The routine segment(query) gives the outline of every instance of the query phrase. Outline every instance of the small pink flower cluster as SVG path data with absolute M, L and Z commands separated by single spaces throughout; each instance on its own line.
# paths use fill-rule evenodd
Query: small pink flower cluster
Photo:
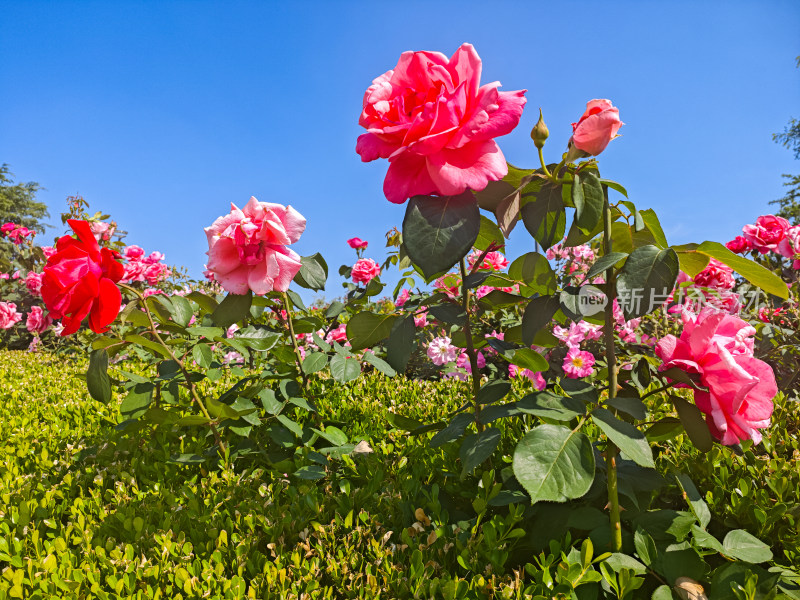
M 676 290 L 667 301 L 672 301 L 677 293 L 677 304 L 669 309 L 669 313 L 679 313 L 687 310 L 698 313 L 702 305 L 709 305 L 734 315 L 739 312 L 741 308 L 740 296 L 732 291 L 735 282 L 731 268 L 715 259 L 711 258 L 709 263 L 705 269 L 692 278 L 682 271 L 679 273 L 676 283 Z
M 28 237 L 32 238 L 38 233 L 34 230 L 28 229 L 29 228 L 10 222 L 8 222 L 0 226 L 0 238 L 8 237 L 15 245 L 21 245 Z
M 562 268 L 565 274 L 576 277 L 584 274 L 588 272 L 596 257 L 596 253 L 590 246 L 585 244 L 571 247 L 565 246 L 563 241 L 549 248 L 545 253 L 545 257 L 549 260 L 553 260 L 563 262 Z
M 479 266 L 475 267 L 475 264 L 480 258 L 483 253 L 474 249 L 467 257 L 468 263 L 471 269 L 497 271 L 501 271 L 508 267 L 510 263 L 504 255 L 496 251 L 487 252 Z
M 792 268 L 800 271 L 800 226 L 791 226 L 786 219 L 773 215 L 762 215 L 757 218 L 755 224 L 749 224 L 742 227 L 743 235 L 738 236 L 726 244 L 727 248 L 735 253 L 743 253 L 754 250 L 762 254 L 772 252 L 793 261 Z
M 656 346 L 656 353 L 663 361 L 662 369 L 676 367 L 699 376 L 700 382 L 708 391 L 694 390 L 695 404 L 705 414 L 710 433 L 723 444 L 732 445 L 749 438 L 758 444 L 762 437 L 759 429 L 769 426 L 773 408 L 772 400 L 778 391 L 773 370 L 768 364 L 754 357 L 754 343 L 755 327 L 735 316 L 707 308 L 696 315 L 687 310 L 682 313 L 684 327 L 679 339 L 670 334 L 661 339 Z
M 145 281 L 151 286 L 156 286 L 170 275 L 171 271 L 167 265 L 163 263 L 164 257 L 162 253 L 155 251 L 146 256 L 144 251 L 141 247 L 134 245 L 130 245 L 125 248 L 122 255 L 126 260 L 125 269 L 125 273 L 121 282 L 124 283 L 141 282 Z
M 90 229 L 97 242 L 106 241 L 106 242 L 110 241 L 116 230 L 116 223 L 108 223 L 100 221 L 94 221 L 90 223 Z

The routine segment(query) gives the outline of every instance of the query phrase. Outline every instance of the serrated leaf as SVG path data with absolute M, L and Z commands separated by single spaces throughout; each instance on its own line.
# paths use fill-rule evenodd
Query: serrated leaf
M 302 369 L 305 374 L 311 374 L 319 371 L 325 368 L 328 363 L 328 358 L 326 354 L 321 352 L 314 352 L 306 355 L 302 363 Z
M 723 553 L 727 556 L 750 563 L 756 564 L 768 561 L 773 558 L 773 554 L 769 546 L 746 531 L 740 529 L 729 531 L 726 535 L 723 541 Z
M 679 262 L 676 252 L 671 248 L 661 249 L 653 245 L 644 245 L 633 250 L 620 271 L 617 280 L 619 303 L 628 318 L 635 318 L 653 311 L 663 303 L 674 288 L 679 270 Z
M 330 368 L 332 377 L 339 383 L 345 383 L 358 377 L 361 373 L 361 367 L 359 361 L 353 358 L 347 357 L 337 353 L 330 361 Z
M 607 409 L 598 408 L 591 413 L 594 421 L 607 437 L 629 458 L 641 466 L 649 468 L 655 468 L 652 452 L 649 443 L 642 432 L 631 424 L 618 419 Z
M 347 336 L 354 351 L 373 346 L 388 336 L 392 329 L 392 326 L 397 317 L 394 315 L 376 314 L 368 311 L 362 311 L 351 318 L 346 327 Z
M 563 502 L 581 497 L 587 493 L 594 479 L 595 471 L 595 459 L 591 442 L 586 435 L 560 426 L 544 424 L 527 433 L 519 442 L 514 452 L 512 466 L 515 477 L 530 495 L 532 503 L 543 501 Z
M 540 189 L 534 200 L 523 205 L 521 209 L 522 220 L 526 228 L 536 241 L 546 250 L 563 239 L 566 228 L 566 217 L 560 184 L 545 183 Z
M 212 314 L 211 317 L 214 324 L 225 329 L 249 316 L 252 303 L 252 294 L 248 291 L 246 294 L 240 295 L 229 293 L 215 309 Z
M 488 427 L 481 432 L 470 434 L 464 438 L 459 453 L 464 472 L 469 473 L 491 456 L 495 450 L 501 438 L 501 432 L 498 428 Z
M 414 264 L 419 268 L 425 278 L 429 281 L 448 270 L 468 253 L 477 239 L 480 229 L 480 215 L 476 198 L 468 191 L 456 196 L 414 196 L 409 200 L 403 223 L 403 246 Z

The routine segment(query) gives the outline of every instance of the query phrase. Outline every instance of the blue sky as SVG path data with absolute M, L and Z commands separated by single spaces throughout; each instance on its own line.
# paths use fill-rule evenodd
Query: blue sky
M 770 140 L 792 116 L 800 118 L 800 74 L 794 59 L 800 52 L 800 3 L 795 1 L 729 2 L 356 2 L 28 2 L 0 2 L 3 25 L 0 35 L 0 162 L 9 163 L 18 180 L 36 180 L 47 189 L 38 196 L 49 205 L 54 225 L 68 195 L 81 194 L 97 209 L 109 212 L 129 234 L 126 241 L 166 253 L 168 263 L 184 265 L 199 277 L 207 248 L 202 228 L 227 211 L 231 201 L 243 206 L 250 197 L 292 205 L 308 218 L 307 230 L 295 248 L 301 255 L 322 251 L 334 275 L 340 264 L 355 259 L 345 240 L 356 235 L 371 242 L 367 255 L 382 261 L 385 232 L 402 221 L 404 207 L 388 203 L 381 192 L 387 161 L 363 164 L 354 152 L 362 94 L 373 78 L 394 66 L 402 50 L 438 50 L 450 56 L 462 42 L 472 42 L 483 60 L 483 82 L 499 80 L 505 90 L 527 89 L 528 104 L 518 129 L 498 140 L 509 161 L 523 167 L 538 163 L 528 134 L 542 106 L 551 133 L 545 156 L 557 159 L 588 99 L 611 98 L 626 125 L 600 159 L 602 173 L 624 184 L 639 208 L 655 208 L 672 243 L 730 239 L 783 194 L 780 174 L 800 171 L 791 153 Z M 532 241 L 520 230 L 508 245 L 511 256 L 527 251 Z M 325 295 L 340 295 L 336 280 Z

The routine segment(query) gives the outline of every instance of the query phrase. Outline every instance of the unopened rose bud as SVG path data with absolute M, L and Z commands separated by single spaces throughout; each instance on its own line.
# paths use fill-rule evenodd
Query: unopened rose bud
M 541 149 L 544 145 L 546 140 L 549 136 L 549 131 L 543 119 L 542 111 L 540 107 L 540 116 L 538 121 L 531 132 L 531 137 L 537 148 Z

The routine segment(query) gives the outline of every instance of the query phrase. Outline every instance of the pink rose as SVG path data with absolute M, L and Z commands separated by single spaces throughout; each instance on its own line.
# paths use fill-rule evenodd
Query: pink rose
M 351 248 L 356 249 L 366 249 L 368 246 L 368 242 L 356 237 L 353 238 L 349 239 L 348 238 L 347 243 Z
M 9 302 L 0 302 L 0 329 L 9 329 L 22 319 L 22 314 L 16 310 L 16 304 Z
M 607 146 L 610 141 L 617 137 L 617 132 L 623 124 L 620 119 L 618 109 L 612 105 L 611 101 L 606 99 L 596 99 L 588 102 L 586 110 L 577 123 L 572 124 L 573 134 L 568 144 L 590 155 L 595 156 L 601 153 Z
M 706 268 L 695 276 L 694 281 L 698 286 L 720 289 L 732 289 L 735 284 L 733 276 L 733 270 L 729 267 L 716 259 L 712 258 Z
M 484 270 L 501 271 L 509 265 L 509 262 L 504 255 L 499 252 L 493 251 L 486 254 L 478 268 Z M 467 257 L 471 268 L 475 263 L 483 252 L 474 251 Z
M 459 349 L 453 346 L 449 337 L 444 336 L 434 338 L 428 345 L 426 351 L 427 355 L 435 365 L 440 366 L 456 360 L 459 355 Z
M 128 261 L 134 261 L 142 259 L 144 255 L 144 250 L 140 247 L 136 245 L 130 245 L 125 248 L 123 255 Z
M 52 322 L 52 318 L 48 315 L 45 315 L 41 307 L 39 306 L 33 306 L 28 315 L 26 321 L 26 328 L 31 333 L 36 333 L 40 334 L 44 332 Z
M 51 246 L 44 246 L 43 248 L 42 246 L 42 251 L 46 259 L 48 259 L 52 256 L 57 252 L 55 248 Z
M 594 372 L 593 366 L 595 362 L 595 358 L 590 352 L 582 351 L 577 347 L 571 347 L 568 351 L 563 363 L 562 367 L 568 378 L 581 378 L 591 376 Z
M 16 224 L 9 222 L 8 222 L 0 226 L 0 233 L 4 234 L 5 235 L 9 234 L 17 228 Z
M 163 253 L 155 251 L 146 257 L 141 260 L 147 264 L 155 264 L 163 261 L 165 257 Z
M 696 316 L 683 311 L 684 327 L 679 339 L 670 334 L 661 339 L 656 346 L 656 353 L 664 362 L 662 369 L 677 367 L 689 373 L 699 374 L 701 383 L 708 391 L 694 390 L 695 403 L 706 416 L 708 427 L 713 436 L 723 444 L 732 445 L 748 438 L 759 444 L 763 435 L 757 430 L 768 426 L 773 409 L 772 400 L 778 391 L 774 374 L 769 365 L 753 356 L 755 328 L 737 317 L 710 309 L 705 309 Z
M 364 95 L 362 112 L 358 123 L 368 131 L 358 138 L 356 149 L 363 162 L 387 157 L 390 163 L 384 183 L 384 193 L 390 202 L 402 203 L 411 196 L 423 194 L 457 195 L 468 189 L 482 191 L 489 182 L 502 179 L 507 173 L 506 160 L 494 138 L 510 133 L 518 124 L 525 104 L 524 91 L 498 92 L 499 82 L 480 86 L 481 60 L 471 44 L 463 44 L 450 59 L 439 52 L 403 52 L 395 68 L 375 79 Z
M 746 238 L 742 236 L 736 236 L 734 239 L 725 244 L 728 249 L 732 252 L 739 254 L 745 253 L 751 249 L 751 247 Z
M 395 307 L 399 307 L 403 306 L 410 296 L 410 292 L 408 288 L 404 288 L 400 293 L 397 298 L 395 302 Z
M 770 251 L 777 251 L 778 246 L 782 240 L 786 237 L 789 229 L 789 224 L 786 219 L 772 215 L 763 215 L 758 217 L 755 224 L 748 224 L 743 227 L 743 233 L 746 240 L 753 248 L 758 250 L 761 254 L 765 254 Z
M 260 296 L 274 290 L 282 292 L 287 291 L 292 280 L 301 267 L 300 256 L 285 246 L 296 242 L 305 229 L 306 219 L 290 206 L 260 202 L 252 196 L 246 206 L 241 210 L 231 203 L 231 213 L 219 218 L 209 227 L 205 229 L 209 245 L 207 269 L 213 273 L 216 281 L 226 290 L 235 294 L 244 294 L 249 290 Z
M 368 284 L 371 280 L 379 275 L 381 270 L 379 265 L 374 260 L 366 258 L 362 258 L 357 261 L 352 268 L 351 276 L 354 283 L 359 283 Z
M 10 276 L 9 274 L 5 273 L 0 273 L 0 280 L 8 280 Z
M 43 278 L 43 274 L 30 271 L 27 275 L 25 279 L 25 284 L 27 289 L 33 296 L 40 297 Z
M 90 222 L 90 229 L 97 242 L 104 241 L 108 241 L 114 233 L 115 229 L 114 225 L 109 225 L 109 223 L 101 222 Z
M 534 372 L 528 369 L 520 369 L 515 365 L 509 363 L 508 371 L 510 377 L 515 378 L 518 376 L 527 377 L 533 384 L 535 390 L 540 391 L 546 389 L 546 382 L 541 372 Z
M 785 238 L 778 243 L 777 252 L 786 258 L 793 259 L 799 255 L 800 255 L 800 226 L 791 226 L 788 230 Z
M 422 313 L 414 315 L 414 322 L 416 328 L 424 328 L 427 324 L 427 312 Z
M 330 342 L 334 341 L 338 342 L 347 341 L 346 326 L 345 324 L 340 324 L 338 327 L 330 331 L 326 337 L 326 341 L 330 343 Z

